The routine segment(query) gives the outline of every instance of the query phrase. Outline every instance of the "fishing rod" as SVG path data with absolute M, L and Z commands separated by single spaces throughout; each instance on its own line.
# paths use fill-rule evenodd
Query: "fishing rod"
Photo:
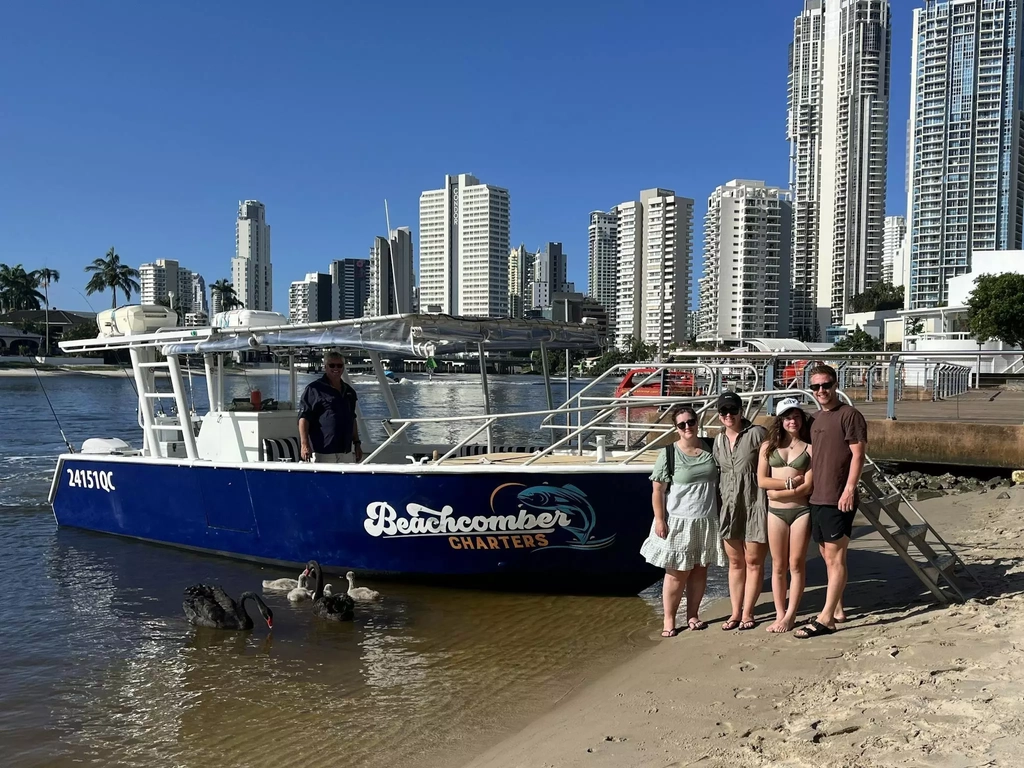
M 41 391 L 45 398 L 62 438 L 70 453 L 74 454 L 75 452 L 62 427 L 59 421 L 59 419 L 46 392 L 41 378 L 37 369 L 33 366 L 33 370 L 39 383 Z

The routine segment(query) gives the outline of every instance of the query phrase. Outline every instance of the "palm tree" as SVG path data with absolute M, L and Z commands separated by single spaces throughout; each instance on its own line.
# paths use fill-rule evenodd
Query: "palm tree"
M 140 277 L 138 270 L 121 263 L 119 255 L 115 252 L 115 248 L 111 247 L 103 259 L 97 258 L 89 265 L 85 267 L 85 271 L 93 273 L 86 287 L 86 293 L 90 295 L 97 292 L 103 293 L 109 287 L 112 292 L 112 308 L 116 310 L 117 293 L 119 289 L 125 293 L 126 303 L 130 301 L 131 292 L 140 292 L 140 286 L 136 278 Z
M 44 297 L 37 289 L 39 285 L 39 279 L 36 272 L 27 273 L 20 263 L 12 267 L 5 264 L 0 264 L 0 311 L 6 312 L 17 310 L 38 310 Z
M 45 324 L 46 328 L 45 341 L 44 356 L 48 355 L 50 350 L 50 342 L 48 316 L 49 307 L 48 294 L 48 288 L 51 283 L 59 282 L 60 276 L 59 271 L 45 267 L 33 273 L 36 277 L 44 291 Z
M 226 279 L 222 279 L 215 282 L 211 285 L 211 296 L 213 293 L 220 295 L 221 311 L 227 311 L 244 306 L 238 299 L 233 284 Z

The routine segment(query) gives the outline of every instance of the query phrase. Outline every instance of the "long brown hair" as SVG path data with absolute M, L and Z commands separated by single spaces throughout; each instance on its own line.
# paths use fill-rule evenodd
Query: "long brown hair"
M 785 431 L 783 427 L 783 420 L 784 414 L 775 417 L 767 428 L 765 442 L 765 447 L 766 455 L 769 456 L 777 449 L 787 433 Z M 810 427 L 813 420 L 804 410 L 798 409 L 801 415 L 801 425 L 796 436 L 810 446 L 811 440 Z

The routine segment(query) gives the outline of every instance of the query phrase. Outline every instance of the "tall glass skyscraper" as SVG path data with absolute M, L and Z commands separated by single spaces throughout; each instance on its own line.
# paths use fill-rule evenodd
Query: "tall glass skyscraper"
M 1021 0 L 925 0 L 925 7 L 915 10 L 909 141 L 907 308 L 935 307 L 947 301 L 948 279 L 969 271 L 973 250 L 1021 249 L 1024 196 L 1024 138 L 1021 134 L 1022 96 L 1021 67 Z

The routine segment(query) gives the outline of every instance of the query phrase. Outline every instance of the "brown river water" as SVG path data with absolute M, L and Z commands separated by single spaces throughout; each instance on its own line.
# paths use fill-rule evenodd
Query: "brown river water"
M 291 606 L 282 594 L 267 598 L 276 615 L 272 633 L 258 620 L 254 632 L 241 634 L 192 629 L 181 612 L 182 589 L 193 582 L 220 583 L 233 595 L 260 588 L 261 579 L 295 575 L 254 565 L 55 526 L 45 498 L 61 440 L 35 378 L 0 378 L 0 578 L 8 588 L 0 605 L 0 764 L 7 766 L 285 766 L 305 764 L 455 766 L 514 731 L 587 680 L 651 645 L 659 627 L 657 589 L 632 598 L 552 596 L 434 588 L 410 583 L 367 584 L 385 593 L 382 603 L 361 607 L 353 624 L 327 625 L 314 619 L 307 603 Z M 126 380 L 61 375 L 43 381 L 67 435 L 76 446 L 89 436 L 120 436 L 139 442 L 130 384 Z M 445 382 L 414 381 L 392 387 L 400 405 L 422 416 L 480 411 L 483 400 L 475 377 L 449 377 Z M 527 377 L 492 377 L 492 400 L 506 410 L 544 408 L 544 389 Z M 528 425 L 507 425 L 495 438 L 520 442 L 539 438 Z M 374 415 L 373 386 L 355 379 L 364 409 Z M 248 392 L 246 381 L 232 379 L 232 390 Z M 638 514 L 649 515 L 649 500 L 639 499 Z M 204 410 L 202 380 L 196 386 L 197 404 Z M 274 381 L 261 386 L 273 396 Z

